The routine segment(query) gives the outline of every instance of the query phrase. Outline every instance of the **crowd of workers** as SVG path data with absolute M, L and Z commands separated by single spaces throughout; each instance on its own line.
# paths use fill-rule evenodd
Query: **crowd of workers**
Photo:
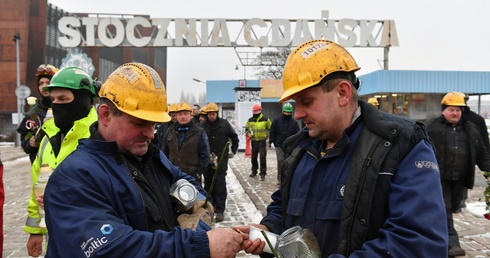
M 212 228 L 212 222 L 223 222 L 227 195 L 226 177 L 228 160 L 238 152 L 239 138 L 230 123 L 219 115 L 219 106 L 212 102 L 203 107 L 182 102 L 167 105 L 165 85 L 154 69 L 140 62 L 120 65 L 104 82 L 95 81 L 81 69 L 69 66 L 60 70 L 51 65 L 41 65 L 37 71 L 40 98 L 27 114 L 18 129 L 25 152 L 30 154 L 32 165 L 32 192 L 28 204 L 25 231 L 30 234 L 27 245 L 28 255 L 38 257 L 47 246 L 46 257 L 234 257 L 240 251 L 272 258 L 277 252 L 265 253 L 266 241 L 250 237 L 250 225 L 231 228 Z M 266 216 L 253 227 L 286 237 L 298 227 L 311 233 L 314 238 L 296 240 L 294 245 L 275 245 L 280 257 L 298 257 L 302 246 L 317 253 L 318 257 L 449 257 L 466 255 L 460 246 L 451 215 L 464 205 L 464 192 L 473 187 L 476 164 L 484 171 L 490 171 L 488 137 L 479 117 L 467 108 L 465 94 L 450 91 L 441 101 L 442 115 L 424 124 L 380 111 L 376 102 L 359 100 L 358 91 L 360 83 L 355 73 L 361 68 L 343 46 L 327 40 L 312 40 L 299 45 L 288 57 L 283 74 L 282 114 L 272 121 L 263 115 L 261 105 L 255 104 L 246 125 L 247 140 L 251 141 L 251 177 L 260 176 L 260 180 L 266 180 L 267 171 L 266 160 L 267 146 L 276 150 L 279 188 L 272 195 Z M 44 167 L 51 171 L 45 191 L 38 181 Z M 44 235 L 48 235 L 49 244 L 43 244 Z M 295 100 L 295 111 L 289 100 Z M 299 119 L 305 125 L 300 130 Z

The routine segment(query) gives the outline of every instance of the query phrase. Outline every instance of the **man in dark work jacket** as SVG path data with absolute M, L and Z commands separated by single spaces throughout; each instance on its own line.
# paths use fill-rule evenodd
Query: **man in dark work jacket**
M 166 137 L 166 144 L 164 148 L 164 152 L 172 163 L 173 164 L 180 167 L 183 171 L 192 176 L 202 185 L 202 176 L 205 171 L 210 159 L 210 152 L 208 138 L 204 129 L 191 122 L 192 117 L 190 105 L 185 102 L 182 102 L 178 104 L 176 111 L 177 117 L 177 123 L 168 129 Z

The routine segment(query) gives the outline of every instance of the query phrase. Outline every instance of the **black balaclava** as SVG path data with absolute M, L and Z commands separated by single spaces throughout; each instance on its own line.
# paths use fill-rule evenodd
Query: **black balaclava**
M 87 116 L 89 112 L 92 105 L 92 93 L 87 90 L 75 90 L 69 89 L 73 92 L 74 97 L 73 101 L 65 104 L 57 104 L 53 103 L 52 106 L 53 114 L 55 125 L 59 128 L 61 133 L 66 134 L 70 129 L 75 121 L 79 120 Z
M 257 119 L 259 117 L 261 113 L 257 113 L 259 114 L 253 114 L 253 118 Z
M 39 82 L 41 78 L 49 78 L 47 79 L 51 80 L 53 76 L 49 75 L 41 75 L 37 77 L 38 86 L 38 90 L 41 97 L 40 101 L 41 105 L 42 105 L 47 108 L 50 108 L 51 106 L 52 101 L 50 96 L 44 96 L 40 90 L 39 89 Z
M 50 108 L 52 104 L 52 102 L 51 97 L 47 96 L 49 97 L 42 96 L 42 97 L 40 101 L 41 105 L 47 108 Z

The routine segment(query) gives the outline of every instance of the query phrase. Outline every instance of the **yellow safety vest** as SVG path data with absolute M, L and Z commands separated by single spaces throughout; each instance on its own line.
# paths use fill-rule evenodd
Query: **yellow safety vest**
M 97 121 L 97 114 L 95 108 L 92 107 L 87 116 L 79 120 L 75 121 L 73 126 L 64 137 L 60 150 L 57 156 L 54 155 L 53 149 L 49 141 L 49 138 L 54 137 L 59 131 L 54 122 L 54 119 L 50 119 L 43 124 L 42 129 L 46 134 L 41 141 L 37 155 L 32 165 L 32 187 L 27 209 L 28 215 L 24 231 L 31 234 L 46 234 L 47 230 L 39 227 L 40 218 L 39 209 L 34 191 L 34 186 L 38 180 L 40 169 L 42 164 L 48 164 L 50 168 L 54 170 L 67 156 L 75 150 L 78 145 L 78 139 L 89 138 L 90 134 L 89 126 L 94 122 Z

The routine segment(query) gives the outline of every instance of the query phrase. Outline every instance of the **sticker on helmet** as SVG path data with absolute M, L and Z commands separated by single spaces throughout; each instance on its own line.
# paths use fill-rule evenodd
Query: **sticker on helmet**
M 124 67 L 120 69 L 116 69 L 118 70 L 114 71 L 114 75 L 118 75 L 121 77 L 126 79 L 129 83 L 133 84 L 140 76 L 140 74 L 135 72 L 129 67 Z
M 328 44 L 324 42 L 318 42 L 316 43 L 315 43 L 310 46 L 301 53 L 302 57 L 306 59 L 315 53 L 323 49 L 328 49 Z
M 143 66 L 145 69 L 146 67 L 146 71 L 149 72 L 155 88 L 157 89 L 161 89 L 162 87 L 160 80 L 161 80 L 160 77 L 156 71 L 151 67 L 145 64 L 140 63 L 139 65 Z
M 150 75 L 151 75 L 156 89 L 158 89 L 162 88 L 162 86 L 160 82 L 159 76 L 154 69 L 149 69 Z

